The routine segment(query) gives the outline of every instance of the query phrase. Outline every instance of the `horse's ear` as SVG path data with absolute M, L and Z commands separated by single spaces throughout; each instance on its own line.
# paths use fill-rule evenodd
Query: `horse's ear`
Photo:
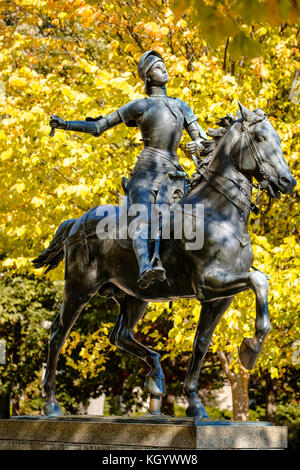
M 267 117 L 267 114 L 259 107 L 254 110 L 254 111 L 258 116 L 263 117 Z
M 253 120 L 253 115 L 251 111 L 244 106 L 238 101 L 239 108 L 241 116 L 244 121 L 248 121 L 249 122 Z

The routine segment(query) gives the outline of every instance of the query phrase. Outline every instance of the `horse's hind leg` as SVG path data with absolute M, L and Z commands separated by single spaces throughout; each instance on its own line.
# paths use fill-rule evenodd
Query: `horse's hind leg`
M 208 416 L 204 407 L 197 397 L 197 386 L 202 363 L 204 357 L 207 351 L 214 331 L 222 316 L 229 307 L 233 299 L 233 297 L 213 301 L 202 304 L 201 312 L 196 333 L 195 335 L 192 358 L 184 385 L 185 393 L 188 399 L 189 404 L 186 412 L 187 416 L 193 417 L 208 418 Z
M 71 282 L 67 280 L 65 286 L 64 300 L 63 301 L 60 313 L 56 316 L 51 326 L 51 334 L 49 344 L 48 359 L 43 386 L 46 396 L 46 401 L 43 407 L 43 414 L 46 416 L 61 416 L 62 413 L 56 400 L 54 391 L 55 387 L 55 376 L 59 354 L 64 343 L 68 336 L 71 329 L 82 310 L 86 304 L 92 297 L 96 290 L 89 290 L 83 291 L 83 281 L 80 288 L 79 283 L 75 285 Z
M 146 378 L 145 387 L 152 395 L 161 396 L 165 393 L 165 385 L 163 372 L 160 363 L 160 358 L 159 354 L 149 349 L 134 339 L 133 334 L 134 327 L 144 314 L 147 306 L 147 302 L 128 295 L 123 295 L 119 297 L 116 295 L 115 299 L 118 303 L 120 307 L 119 316 L 117 322 L 117 328 L 114 329 L 112 336 L 114 343 L 119 347 L 131 353 L 144 360 L 149 365 L 151 369 Z

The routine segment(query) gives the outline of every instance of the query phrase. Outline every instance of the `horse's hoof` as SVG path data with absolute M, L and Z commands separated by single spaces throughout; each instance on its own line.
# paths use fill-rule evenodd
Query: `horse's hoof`
M 150 394 L 161 396 L 165 394 L 165 381 L 164 376 L 159 376 L 151 374 L 148 374 L 146 377 L 144 386 L 148 392 L 152 393 Z
M 44 416 L 53 417 L 59 417 L 63 416 L 63 414 L 57 402 L 46 402 L 43 406 L 43 410 L 42 408 L 43 414 Z
M 186 416 L 191 417 L 206 419 L 209 419 L 209 417 L 202 403 L 198 402 L 197 404 L 189 405 L 187 409 L 186 410 Z
M 244 338 L 241 345 L 238 349 L 239 357 L 242 364 L 247 370 L 252 370 L 255 366 L 258 358 L 262 349 L 263 341 L 260 341 L 256 338 Z

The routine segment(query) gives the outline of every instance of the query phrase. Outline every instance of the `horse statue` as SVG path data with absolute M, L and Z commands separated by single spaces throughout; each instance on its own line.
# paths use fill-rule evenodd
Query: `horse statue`
M 119 313 L 110 337 L 111 343 L 139 357 L 149 365 L 151 371 L 146 375 L 145 386 L 154 401 L 165 394 L 164 376 L 159 354 L 136 341 L 132 331 L 145 312 L 148 302 L 164 302 L 184 298 L 197 298 L 201 304 L 201 312 L 194 340 L 192 357 L 183 388 L 189 403 L 186 412 L 188 417 L 208 418 L 205 408 L 197 396 L 197 384 L 203 359 L 209 346 L 214 330 L 236 295 L 240 292 L 252 289 L 256 297 L 255 334 L 253 338 L 244 338 L 239 349 L 239 356 L 243 366 L 250 370 L 254 367 L 263 346 L 264 341 L 271 328 L 268 313 L 268 280 L 265 274 L 257 270 L 251 271 L 253 256 L 247 227 L 250 211 L 258 212 L 257 206 L 252 202 L 253 178 L 257 179 L 259 187 L 266 191 L 271 198 L 280 198 L 280 194 L 291 194 L 296 184 L 282 154 L 280 139 L 266 115 L 260 108 L 251 111 L 239 103 L 239 109 L 236 116 L 228 114 L 218 122 L 219 128 L 209 130 L 210 139 L 204 140 L 203 159 L 199 160 L 188 191 L 175 205 L 170 239 L 161 239 L 159 250 L 161 260 L 166 270 L 168 282 L 155 283 L 144 289 L 138 287 L 138 265 L 131 243 L 124 243 L 112 237 L 104 239 L 97 237 L 97 224 L 104 218 L 104 210 L 99 216 L 99 207 L 92 209 L 78 219 L 67 220 L 60 225 L 48 247 L 32 263 L 36 268 L 47 267 L 46 272 L 55 268 L 65 256 L 65 283 L 64 296 L 60 312 L 52 323 L 47 366 L 43 385 L 46 396 L 43 412 L 44 416 L 62 416 L 61 411 L 55 397 L 55 374 L 60 351 L 73 325 L 85 306 L 95 294 L 113 298 L 119 305 Z M 187 240 L 184 235 L 180 240 L 173 237 L 176 211 L 182 211 L 187 203 L 192 209 L 188 221 L 204 233 L 202 246 L 187 250 Z M 200 216 L 195 209 L 200 203 L 204 208 Z M 152 412 L 159 414 L 161 407 L 153 405 Z

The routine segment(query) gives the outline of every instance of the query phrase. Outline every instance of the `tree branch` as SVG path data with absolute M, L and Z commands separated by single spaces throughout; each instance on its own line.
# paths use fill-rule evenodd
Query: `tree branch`
M 225 354 L 223 351 L 218 351 L 218 356 L 224 371 L 227 377 L 231 384 L 234 380 L 234 374 L 229 368 L 229 363 Z

